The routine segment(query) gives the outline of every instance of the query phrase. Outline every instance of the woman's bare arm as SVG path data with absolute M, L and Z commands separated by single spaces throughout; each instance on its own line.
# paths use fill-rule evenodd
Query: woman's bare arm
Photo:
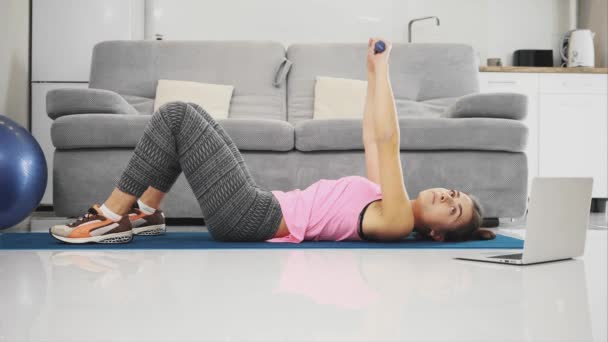
M 388 64 L 384 63 L 379 63 L 376 67 L 375 75 L 376 79 L 374 99 L 374 130 L 376 141 L 379 143 L 395 140 L 398 142 L 400 139 L 400 134 L 392 88 L 389 77 Z
M 395 103 L 389 76 L 388 58 L 392 45 L 387 41 L 387 48 L 385 52 L 370 57 L 374 63 L 374 68 L 376 77 L 373 113 L 375 138 L 378 154 L 380 182 L 383 198 L 381 205 L 385 225 L 373 234 L 381 239 L 397 239 L 406 236 L 412 231 L 414 224 L 414 216 L 409 197 L 405 188 L 400 157 L 400 135 Z
M 375 75 L 372 71 L 368 71 L 368 76 L 367 91 L 365 105 L 364 109 L 363 128 L 363 139 L 364 143 L 375 142 L 375 134 L 372 110 L 374 106 L 375 81 Z
M 379 173 L 378 154 L 376 143 L 372 109 L 374 106 L 375 82 L 376 83 L 374 71 L 368 65 L 368 77 L 367 92 L 364 110 L 363 125 L 363 143 L 365 152 L 366 170 L 366 175 L 369 180 L 376 183 L 380 183 Z

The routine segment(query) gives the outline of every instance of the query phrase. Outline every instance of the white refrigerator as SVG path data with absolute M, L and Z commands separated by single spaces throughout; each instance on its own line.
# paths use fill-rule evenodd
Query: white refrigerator
M 52 205 L 52 191 L 53 145 L 51 141 L 50 130 L 52 122 L 48 117 L 46 111 L 46 94 L 50 89 L 75 87 L 88 88 L 92 50 L 96 43 L 107 40 L 135 40 L 144 39 L 144 24 L 145 4 L 144 0 L 32 0 L 31 59 L 31 123 L 32 133 L 43 149 L 48 167 L 48 181 L 46 190 L 40 205 Z

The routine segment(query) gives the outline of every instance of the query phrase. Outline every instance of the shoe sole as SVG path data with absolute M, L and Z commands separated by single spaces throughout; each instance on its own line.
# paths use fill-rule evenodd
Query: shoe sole
M 116 244 L 119 243 L 127 243 L 131 241 L 133 237 L 133 232 L 129 230 L 129 231 L 122 232 L 91 237 L 85 238 L 69 238 L 53 234 L 49 228 L 49 232 L 52 237 L 60 241 L 73 244 L 96 243 Z
M 148 236 L 163 235 L 166 231 L 166 226 L 165 224 L 162 224 L 158 225 L 152 225 L 140 227 L 135 227 L 132 229 L 134 235 L 143 235 Z

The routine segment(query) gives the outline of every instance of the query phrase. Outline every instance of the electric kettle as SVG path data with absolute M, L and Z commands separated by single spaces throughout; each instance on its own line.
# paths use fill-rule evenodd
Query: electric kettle
M 587 29 L 578 29 L 569 31 L 565 34 L 562 40 L 562 46 L 560 50 L 562 59 L 562 66 L 571 67 L 595 67 L 594 44 L 593 40 L 595 33 Z

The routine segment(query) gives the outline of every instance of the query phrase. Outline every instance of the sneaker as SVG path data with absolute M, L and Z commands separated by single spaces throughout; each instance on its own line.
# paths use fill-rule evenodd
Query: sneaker
M 164 214 L 160 209 L 156 209 L 153 214 L 147 214 L 140 210 L 136 202 L 132 208 L 128 215 L 132 225 L 133 229 L 133 234 L 138 235 L 163 235 L 166 231 L 165 218 Z
M 131 241 L 133 233 L 131 223 L 127 215 L 123 215 L 120 221 L 115 222 L 110 219 L 105 217 L 101 211 L 98 204 L 96 204 L 89 208 L 87 213 L 71 223 L 67 225 L 54 225 L 49 229 L 49 233 L 56 239 L 68 243 L 126 243 Z

